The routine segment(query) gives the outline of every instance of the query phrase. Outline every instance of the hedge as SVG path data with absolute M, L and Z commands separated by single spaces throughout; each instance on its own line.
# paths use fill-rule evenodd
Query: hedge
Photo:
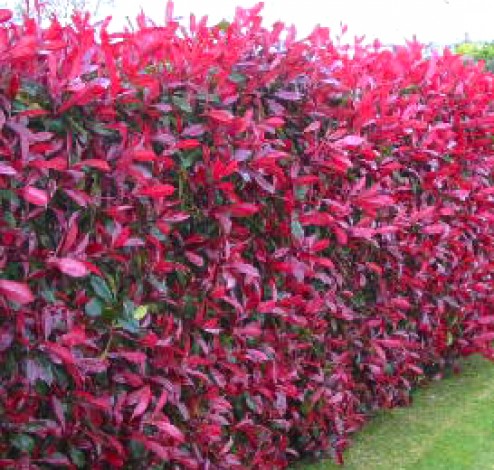
M 213 26 L 192 16 L 187 29 L 174 22 L 170 3 L 164 25 L 157 25 L 141 14 L 136 29 L 117 33 L 79 13 L 67 27 L 54 20 L 46 28 L 26 17 L 23 24 L 12 24 L 8 10 L 0 12 L 0 468 L 264 469 L 283 468 L 297 458 L 328 453 L 339 459 L 350 438 L 374 409 L 407 404 L 411 388 L 463 355 L 481 353 L 492 359 L 491 343 L 494 338 L 493 253 L 494 77 L 450 52 L 424 59 L 421 45 L 413 42 L 391 51 L 357 42 L 352 49 L 332 40 L 328 29 L 318 28 L 305 40 L 296 40 L 294 31 L 277 22 L 271 30 L 261 26 L 261 5 L 249 10 L 238 9 L 233 23 Z

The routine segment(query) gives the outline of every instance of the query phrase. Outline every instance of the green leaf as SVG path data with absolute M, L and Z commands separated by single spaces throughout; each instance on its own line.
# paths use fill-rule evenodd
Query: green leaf
M 6 200 L 11 202 L 17 205 L 20 201 L 18 196 L 17 195 L 13 190 L 7 189 L 1 189 L 0 192 L 0 199 Z
M 75 465 L 79 468 L 84 468 L 86 462 L 84 453 L 80 450 L 74 447 L 70 447 L 69 452 L 70 458 L 74 464 Z
M 309 188 L 305 186 L 299 186 L 295 188 L 295 192 L 296 198 L 298 201 L 302 201 L 305 200 Z
M 62 134 L 65 132 L 66 128 L 66 124 L 63 119 L 48 119 L 44 120 L 44 125 L 46 130 L 58 134 Z
M 162 233 L 157 227 L 153 226 L 150 230 L 150 233 L 160 241 L 163 242 L 167 240 L 167 236 Z
M 177 96 L 173 96 L 172 99 L 173 104 L 178 107 L 178 108 L 184 112 L 188 113 L 192 113 L 192 108 L 188 102 L 187 100 L 182 97 Z
M 149 307 L 148 305 L 142 305 L 135 309 L 135 310 L 133 314 L 134 319 L 139 320 L 141 320 L 147 315 Z
M 96 298 L 92 298 L 85 306 L 85 310 L 86 314 L 90 317 L 98 317 L 102 314 L 102 310 L 103 306 L 100 300 Z
M 300 240 L 304 238 L 305 234 L 302 226 L 298 220 L 292 220 L 291 224 L 291 228 L 292 234 L 296 239 Z
M 149 278 L 149 281 L 152 285 L 158 292 L 166 294 L 168 291 L 167 285 L 165 281 L 161 281 L 154 276 L 152 274 Z
M 246 81 L 246 77 L 244 75 L 237 72 L 234 72 L 229 75 L 229 80 L 235 83 L 243 83 Z
M 218 104 L 222 103 L 220 98 L 217 94 L 213 93 L 212 94 L 210 93 L 198 92 L 196 96 L 197 100 L 204 101 L 212 103 Z
M 220 30 L 225 32 L 230 27 L 230 23 L 227 20 L 223 19 L 216 25 Z
M 124 317 L 124 318 L 129 319 L 133 318 L 133 314 L 136 309 L 136 305 L 129 299 L 124 299 L 123 303 Z
M 194 157 L 190 153 L 186 155 L 181 154 L 183 155 L 180 156 L 181 163 L 181 167 L 186 170 L 191 168 L 194 162 Z
M 50 289 L 47 288 L 41 291 L 41 293 L 42 297 L 49 303 L 55 303 L 57 299 L 56 299 L 54 291 Z
M 138 334 L 140 330 L 140 326 L 137 320 L 136 319 L 132 319 L 130 320 L 119 320 L 117 326 L 118 324 L 118 327 L 122 328 L 126 331 L 132 334 Z
M 129 442 L 129 449 L 131 454 L 133 458 L 138 459 L 140 459 L 144 457 L 145 453 L 145 448 L 142 442 L 137 441 L 131 439 Z
M 15 228 L 17 224 L 16 218 L 15 218 L 11 212 L 7 211 L 6 210 L 3 214 L 3 218 L 10 228 Z
M 107 302 L 112 303 L 114 299 L 112 292 L 103 278 L 96 276 L 92 276 L 90 282 L 92 288 L 96 295 Z
M 30 436 L 26 434 L 17 434 L 12 437 L 12 445 L 18 449 L 23 452 L 31 453 L 34 449 L 35 445 L 35 439 Z
M 246 404 L 248 408 L 254 412 L 258 412 L 256 404 L 248 394 L 246 394 L 245 397 Z
M 94 123 L 90 125 L 90 129 L 95 133 L 102 136 L 109 137 L 113 137 L 118 136 L 118 132 L 112 129 L 110 129 L 99 123 Z

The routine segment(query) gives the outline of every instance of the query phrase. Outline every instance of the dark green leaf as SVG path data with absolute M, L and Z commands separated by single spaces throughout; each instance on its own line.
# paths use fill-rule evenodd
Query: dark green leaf
M 177 96 L 173 96 L 172 99 L 173 104 L 178 107 L 178 108 L 184 112 L 188 113 L 192 113 L 192 108 L 188 102 L 187 100 L 182 97 Z
M 85 467 L 86 461 L 84 453 L 80 450 L 74 447 L 70 447 L 69 451 L 70 457 L 70 458 L 75 465 L 79 468 L 81 468 Z
M 12 445 L 18 449 L 23 452 L 31 453 L 34 449 L 35 445 L 35 439 L 30 436 L 26 434 L 20 434 L 12 436 Z
M 292 234 L 295 238 L 300 240 L 304 238 L 304 231 L 302 226 L 298 220 L 292 220 L 291 227 Z
M 229 77 L 229 80 L 235 83 L 242 83 L 246 81 L 246 77 L 243 75 L 237 72 L 233 72 Z
M 113 303 L 114 299 L 112 292 L 103 278 L 96 276 L 92 276 L 90 282 L 94 292 L 97 296 L 109 303 Z
M 85 306 L 85 311 L 88 316 L 93 317 L 98 317 L 101 315 L 103 306 L 100 300 L 96 298 L 92 298 Z

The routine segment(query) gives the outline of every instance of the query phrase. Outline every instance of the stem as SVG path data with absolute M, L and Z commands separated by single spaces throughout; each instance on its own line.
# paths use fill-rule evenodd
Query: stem
M 110 332 L 108 340 L 106 346 L 105 344 L 105 348 L 100 357 L 101 359 L 105 359 L 107 356 L 110 349 L 113 338 L 113 327 L 112 325 Z

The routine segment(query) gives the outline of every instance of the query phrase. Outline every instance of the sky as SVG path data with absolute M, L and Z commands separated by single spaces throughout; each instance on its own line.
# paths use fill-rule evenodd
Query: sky
M 300 37 L 307 35 L 317 24 L 330 27 L 335 35 L 340 31 L 340 24 L 348 25 L 347 37 L 349 41 L 355 36 L 364 36 L 370 42 L 377 38 L 384 44 L 400 44 L 416 36 L 420 42 L 446 45 L 463 41 L 466 37 L 473 41 L 494 41 L 494 0 L 264 0 L 263 22 L 268 27 L 279 20 L 296 26 Z M 98 18 L 109 15 L 113 17 L 113 30 L 119 30 L 128 23 L 127 17 L 133 20 L 141 9 L 151 18 L 158 23 L 163 22 L 166 5 L 166 0 L 114 0 L 111 7 L 106 4 L 109 0 L 99 0 L 100 6 L 98 12 Z M 187 23 L 190 14 L 194 12 L 198 16 L 208 15 L 211 23 L 215 24 L 223 19 L 232 20 L 237 5 L 247 7 L 256 4 L 259 0 L 175 0 L 175 15 L 183 18 L 182 22 Z M 18 3 L 23 0 L 0 0 L 0 4 Z M 98 0 L 87 0 L 95 6 Z
M 335 34 L 340 30 L 340 24 L 346 24 L 349 29 L 349 37 L 365 35 L 369 41 L 379 38 L 383 43 L 395 44 L 402 43 L 416 35 L 419 40 L 426 43 L 449 44 L 463 41 L 466 36 L 475 41 L 485 41 L 494 40 L 494 0 L 265 0 L 263 18 L 267 27 L 279 20 L 296 26 L 300 36 L 307 35 L 318 24 L 330 27 Z M 208 15 L 212 23 L 217 23 L 223 19 L 229 20 L 233 17 L 236 6 L 253 6 L 259 0 L 175 0 L 175 15 L 184 17 L 187 22 L 191 11 L 197 16 Z M 154 0 L 115 0 L 114 16 L 116 25 L 124 23 L 126 14 L 133 19 L 141 7 L 148 16 L 159 21 L 163 20 L 166 1 Z

